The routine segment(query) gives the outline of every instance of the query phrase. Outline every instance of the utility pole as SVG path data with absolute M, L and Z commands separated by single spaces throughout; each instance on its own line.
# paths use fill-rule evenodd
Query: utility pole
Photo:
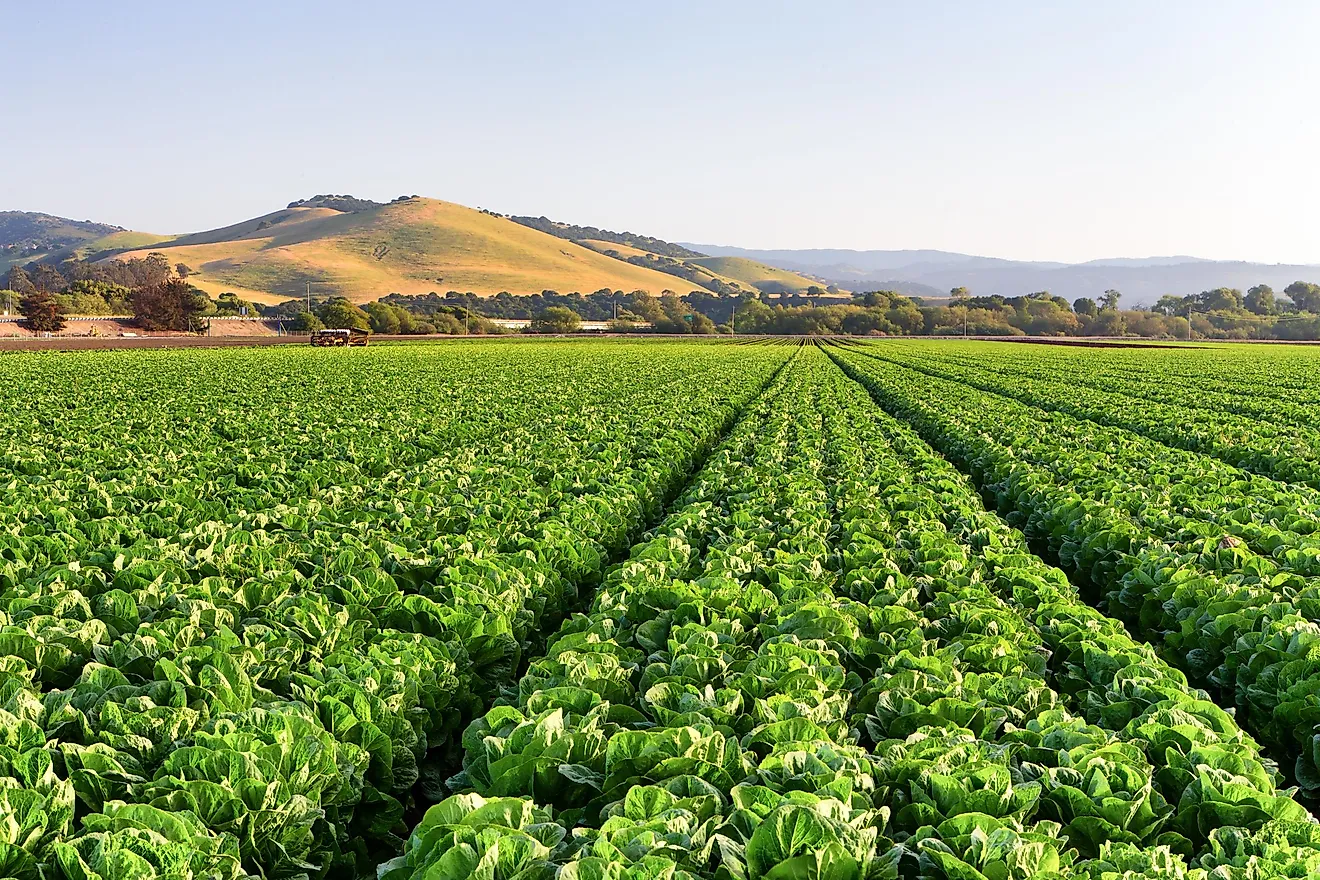
M 1188 336 L 1188 342 L 1192 342 L 1192 325 L 1191 321 L 1192 311 L 1192 307 L 1189 303 L 1187 310 Z
M 311 313 L 310 296 L 310 288 L 313 283 L 324 284 L 333 284 L 333 281 L 312 281 L 310 280 L 306 282 L 306 295 L 305 306 L 306 310 L 309 314 Z
M 465 308 L 464 325 L 464 336 L 469 335 L 469 323 L 470 309 Z

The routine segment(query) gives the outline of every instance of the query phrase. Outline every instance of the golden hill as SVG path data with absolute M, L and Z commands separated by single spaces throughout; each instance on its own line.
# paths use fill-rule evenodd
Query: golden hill
M 293 207 L 224 228 L 183 236 L 148 248 L 120 253 L 114 258 L 142 257 L 155 250 L 165 254 L 171 263 L 184 263 L 195 272 L 187 280 L 214 296 L 229 290 L 254 301 L 269 303 L 303 295 L 310 280 L 314 297 L 341 295 L 357 302 L 370 301 L 390 293 L 413 294 L 454 291 L 491 295 L 503 291 L 522 295 L 546 290 L 586 293 L 601 289 L 646 290 L 657 295 L 668 288 L 685 294 L 691 286 L 673 276 L 613 259 L 576 243 L 561 239 L 491 214 L 444 201 L 416 198 L 351 212 L 322 207 Z

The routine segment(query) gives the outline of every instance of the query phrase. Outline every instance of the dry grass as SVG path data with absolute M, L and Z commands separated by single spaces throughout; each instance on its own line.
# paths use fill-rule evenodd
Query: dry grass
M 118 255 L 123 259 L 159 250 L 173 262 L 184 262 L 199 274 L 188 279 L 213 296 L 229 290 L 254 301 L 271 302 L 304 295 L 306 282 L 313 281 L 313 296 L 341 295 L 362 303 L 390 293 L 417 294 L 455 290 L 489 296 L 504 290 L 521 295 L 546 290 L 590 292 L 600 289 L 647 290 L 680 289 L 684 283 L 672 276 L 615 260 L 585 247 L 475 210 L 444 201 L 417 199 L 350 214 L 319 208 L 287 209 L 222 229 L 186 236 L 157 246 Z

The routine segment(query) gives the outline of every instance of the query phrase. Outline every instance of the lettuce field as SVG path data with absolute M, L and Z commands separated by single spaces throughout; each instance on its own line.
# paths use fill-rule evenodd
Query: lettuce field
M 1320 355 L 1308 348 L 1083 348 L 949 341 L 874 341 L 821 345 L 646 341 L 461 342 L 343 349 L 279 348 L 0 355 L 0 876 L 34 880 L 205 880 L 351 878 L 390 880 L 1266 880 L 1320 876 L 1320 477 Z

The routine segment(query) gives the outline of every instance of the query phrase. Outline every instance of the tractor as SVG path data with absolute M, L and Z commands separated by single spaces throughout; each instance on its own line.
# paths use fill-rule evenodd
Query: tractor
M 312 332 L 309 342 L 314 346 L 368 346 L 369 334 L 368 330 L 356 328 L 332 329 L 323 329 Z

